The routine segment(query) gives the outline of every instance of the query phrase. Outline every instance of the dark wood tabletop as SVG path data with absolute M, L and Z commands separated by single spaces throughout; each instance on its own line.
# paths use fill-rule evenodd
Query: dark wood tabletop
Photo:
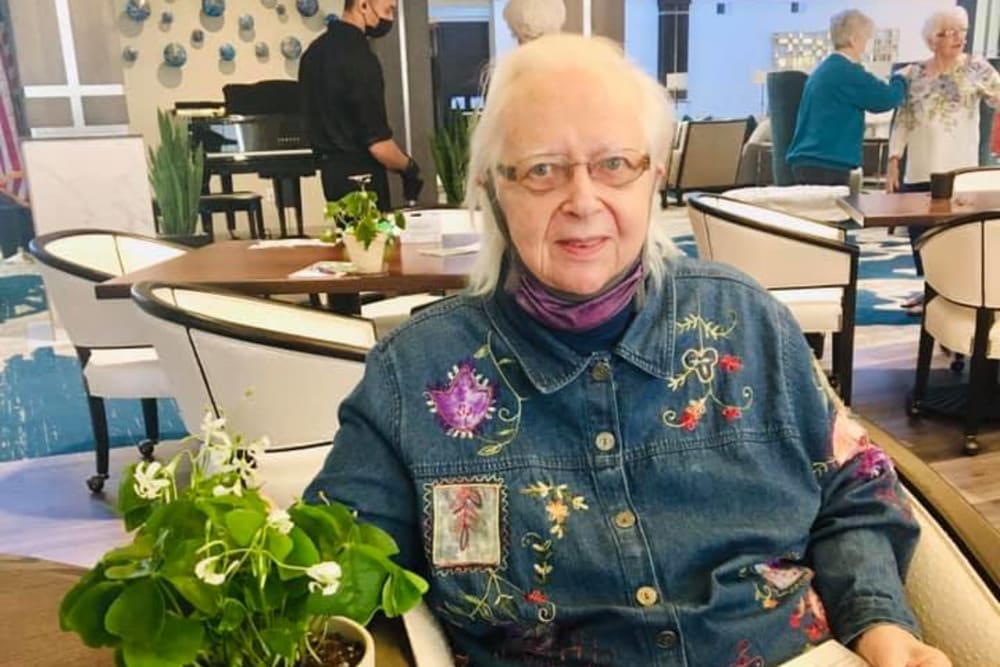
M 84 572 L 80 567 L 24 557 L 0 555 L 0 638 L 0 667 L 113 667 L 114 659 L 111 650 L 97 650 L 86 647 L 76 634 L 61 631 L 58 622 L 58 609 L 61 599 Z M 380 667 L 411 667 L 415 664 L 402 622 L 398 619 L 377 618 L 369 626 L 376 640 L 376 664 Z
M 882 227 L 902 225 L 933 226 L 956 216 L 985 211 L 1000 210 L 1000 191 L 959 193 L 950 199 L 932 199 L 929 193 L 892 193 L 876 192 L 853 194 L 838 200 L 840 207 L 856 222 L 865 227 Z
M 289 278 L 291 274 L 321 260 L 347 260 L 342 244 L 330 244 L 290 247 L 251 248 L 257 241 L 226 241 L 213 243 L 144 269 L 123 275 L 97 285 L 96 294 L 99 299 L 129 298 L 131 286 L 140 281 L 175 282 L 218 287 L 254 295 L 291 294 L 356 294 L 363 291 L 389 292 L 402 294 L 463 288 L 475 260 L 475 253 L 443 257 L 426 255 L 421 252 L 438 247 L 433 244 L 408 244 L 396 243 L 388 250 L 385 272 L 374 274 L 350 274 L 341 278 L 333 275 L 305 278 Z

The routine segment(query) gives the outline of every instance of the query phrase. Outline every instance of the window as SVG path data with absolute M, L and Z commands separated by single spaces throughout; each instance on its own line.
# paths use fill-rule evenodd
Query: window
M 690 5 L 690 0 L 659 0 L 659 81 L 666 82 L 668 75 L 686 74 L 688 69 L 689 10 Z M 685 89 L 673 91 L 676 99 L 686 99 L 686 85 Z

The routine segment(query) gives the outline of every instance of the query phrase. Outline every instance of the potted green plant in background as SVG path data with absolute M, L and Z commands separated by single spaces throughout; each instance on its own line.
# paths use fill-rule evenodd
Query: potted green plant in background
M 399 551 L 390 535 L 358 520 L 350 509 L 335 503 L 308 505 L 298 502 L 286 510 L 273 507 L 258 489 L 255 461 L 265 454 L 266 440 L 248 443 L 226 431 L 225 421 L 205 417 L 197 453 L 185 449 L 168 463 L 141 462 L 128 468 L 119 488 L 118 508 L 133 539 L 131 544 L 108 552 L 65 596 L 59 611 L 61 628 L 78 633 L 88 646 L 113 648 L 116 664 L 128 667 L 295 667 L 314 665 L 375 667 L 371 636 L 362 628 L 378 610 L 396 617 L 418 604 L 428 583 L 390 560 Z M 178 474 L 182 463 L 190 463 L 190 482 L 183 487 Z
M 157 110 L 160 145 L 155 149 L 149 148 L 149 179 L 155 195 L 159 221 L 158 232 L 161 237 L 189 245 L 203 245 L 213 239 L 207 235 L 196 235 L 195 231 L 198 220 L 204 170 L 204 149 L 200 146 L 196 146 L 189 134 L 187 121 L 162 110 Z
M 359 273 L 377 273 L 383 270 L 385 250 L 393 238 L 395 231 L 405 229 L 405 218 L 400 211 L 384 214 L 379 210 L 376 193 L 365 189 L 367 178 L 359 180 L 360 190 L 349 193 L 335 202 L 327 202 L 325 212 L 326 218 L 334 222 L 335 228 L 327 230 L 322 239 L 329 241 L 337 240 L 335 229 L 340 230 L 340 235 L 355 271 Z
M 473 116 L 451 111 L 445 115 L 442 125 L 436 132 L 432 140 L 431 148 L 436 170 L 445 193 L 446 204 L 459 206 L 464 200 Z

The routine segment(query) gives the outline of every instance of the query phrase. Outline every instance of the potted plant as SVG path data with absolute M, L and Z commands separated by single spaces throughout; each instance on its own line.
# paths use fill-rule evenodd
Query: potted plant
M 341 238 L 356 272 L 361 273 L 376 273 L 382 271 L 383 267 L 385 250 L 392 240 L 395 231 L 405 229 L 405 217 L 398 211 L 391 214 L 391 219 L 379 210 L 376 193 L 365 189 L 366 179 L 359 180 L 360 190 L 349 193 L 335 202 L 327 202 L 325 212 L 326 218 L 334 221 L 335 228 L 339 229 Z M 337 234 L 331 228 L 323 236 L 324 240 L 332 241 L 336 240 Z
M 286 510 L 273 507 L 258 489 L 255 462 L 262 456 L 267 440 L 248 442 L 227 432 L 224 419 L 205 418 L 197 454 L 186 449 L 164 465 L 157 461 L 136 463 L 127 470 L 120 485 L 118 506 L 127 530 L 134 532 L 131 544 L 108 552 L 66 595 L 58 612 L 62 629 L 77 632 L 88 646 L 113 648 L 117 665 L 128 667 L 296 667 L 308 665 L 357 665 L 375 667 L 371 638 L 363 627 L 379 609 L 389 616 L 398 616 L 416 605 L 427 588 L 426 581 L 390 560 L 398 550 L 392 538 L 377 527 L 360 522 L 352 511 L 336 503 L 308 505 L 298 502 Z M 186 487 L 179 482 L 181 464 L 190 469 Z
M 148 158 L 150 183 L 154 192 L 158 214 L 158 232 L 161 237 L 189 245 L 203 245 L 213 240 L 208 234 L 196 235 L 195 231 L 198 220 L 204 170 L 204 150 L 200 145 L 196 146 L 189 134 L 187 121 L 182 118 L 175 118 L 170 113 L 157 109 L 157 115 L 160 143 L 155 151 L 150 147 Z
M 473 116 L 455 112 L 448 112 L 441 126 L 433 136 L 431 147 L 437 173 L 440 178 L 447 204 L 452 205 L 460 205 L 464 200 Z

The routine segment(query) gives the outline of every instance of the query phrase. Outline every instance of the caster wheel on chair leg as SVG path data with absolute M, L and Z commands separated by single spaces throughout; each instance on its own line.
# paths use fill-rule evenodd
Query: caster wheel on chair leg
M 154 461 L 154 450 L 157 443 L 151 440 L 144 440 L 137 445 L 138 449 L 144 461 L 149 462 Z
M 960 373 L 964 370 L 965 364 L 964 359 L 959 358 L 952 361 L 949 366 L 950 370 L 955 373 Z
M 980 451 L 980 447 L 975 437 L 971 436 L 967 436 L 964 445 L 963 449 L 963 453 L 968 456 L 973 456 L 977 455 Z
M 107 476 L 105 475 L 98 474 L 87 479 L 86 483 L 89 490 L 94 494 L 98 494 L 102 493 Z
M 911 418 L 920 418 L 923 414 L 923 406 L 921 401 L 915 400 L 911 397 L 906 400 L 906 413 Z

